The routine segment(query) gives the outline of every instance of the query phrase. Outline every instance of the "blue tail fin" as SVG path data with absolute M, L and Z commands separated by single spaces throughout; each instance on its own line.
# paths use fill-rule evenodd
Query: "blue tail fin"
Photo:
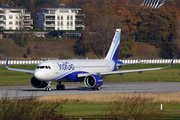
M 121 33 L 121 29 L 116 29 L 116 31 L 113 39 L 109 50 L 107 56 L 106 55 L 105 59 L 115 60 L 118 60 L 119 46 Z

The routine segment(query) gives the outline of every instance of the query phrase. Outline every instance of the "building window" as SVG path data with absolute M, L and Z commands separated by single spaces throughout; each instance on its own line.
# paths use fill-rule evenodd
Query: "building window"
M 50 10 L 50 14 L 55 14 L 55 10 Z
M 14 28 L 10 27 L 8 28 L 11 30 Z
M 13 23 L 14 22 L 9 22 L 9 25 L 12 25 Z
M 78 11 L 76 10 L 72 10 L 72 13 L 76 13 L 77 15 Z
M 18 25 L 18 21 L 16 21 L 16 25 Z
M 16 19 L 18 19 L 18 16 L 16 16 Z
M 67 20 L 69 20 L 69 16 L 67 16 Z
M 71 26 L 73 26 L 73 22 L 71 21 L 70 25 L 71 23 Z
M 9 19 L 13 19 L 13 16 L 11 15 L 10 14 Z
M 69 13 L 69 10 L 59 10 L 59 13 Z
M 59 20 L 60 18 L 58 15 L 57 19 Z
M 60 26 L 60 22 L 58 20 L 58 26 Z
M 61 16 L 61 20 L 63 20 L 63 16 Z
M 61 26 L 63 26 L 63 21 L 61 21 Z
M 67 26 L 69 26 L 69 21 L 67 21 Z
M 71 20 L 73 20 L 73 16 L 71 16 Z

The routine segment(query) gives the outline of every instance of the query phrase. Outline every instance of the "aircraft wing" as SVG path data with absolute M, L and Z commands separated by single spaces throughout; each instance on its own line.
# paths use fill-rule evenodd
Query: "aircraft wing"
M 29 70 L 23 69 L 11 68 L 8 67 L 8 58 L 10 57 L 7 56 L 6 64 L 5 67 L 9 70 L 21 72 L 30 73 L 28 74 L 34 73 L 34 70 Z
M 159 70 L 171 67 L 173 63 L 175 56 L 175 54 L 172 60 L 172 61 L 169 66 L 165 67 L 153 68 L 139 69 L 129 70 L 115 71 L 109 72 L 104 72 L 100 73 L 102 72 L 96 73 L 96 74 L 100 76 L 106 76 L 116 74 L 120 74 L 121 75 L 125 73 L 131 73 L 135 72 L 142 73 L 144 71 Z M 78 74 L 78 77 L 85 77 L 90 74 L 85 73 L 87 74 Z
M 130 63 L 122 64 L 118 64 L 116 65 L 117 67 L 129 65 L 138 64 L 143 64 L 145 62 L 140 62 L 136 63 Z
M 121 75 L 125 73 L 131 73 L 135 72 L 142 73 L 144 71 L 158 70 L 159 70 L 170 67 L 170 66 L 166 67 L 154 68 L 140 69 L 128 70 L 116 71 L 108 72 L 100 73 L 97 75 L 103 76 L 115 74 L 120 74 Z

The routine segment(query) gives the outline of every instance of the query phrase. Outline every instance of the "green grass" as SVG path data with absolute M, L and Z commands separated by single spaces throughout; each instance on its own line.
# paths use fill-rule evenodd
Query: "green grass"
M 110 106 L 110 104 L 104 103 L 105 104 L 101 103 L 91 103 L 85 102 L 87 103 L 68 103 L 62 104 L 64 114 L 65 113 L 67 114 L 65 115 L 72 116 L 82 116 L 86 115 L 87 116 L 100 115 L 104 115 L 104 114 Z
M 144 74 L 134 73 L 129 73 L 122 75 L 124 76 L 116 75 L 111 75 L 105 78 L 104 81 L 105 82 L 179 82 L 180 80 L 180 64 L 173 64 L 173 66 L 169 68 L 161 70 L 155 71 L 149 71 L 142 73 Z M 7 70 L 4 65 L 0 65 L 0 85 L 28 85 L 30 84 L 30 80 L 33 75 L 34 74 L 28 74 L 20 72 L 12 71 Z M 168 64 L 139 64 L 137 65 L 133 65 L 123 66 L 120 70 L 139 69 L 148 68 L 161 67 L 168 66 Z M 33 70 L 35 69 L 37 65 L 9 65 L 9 67 L 16 68 Z
M 173 66 L 169 68 L 155 71 L 151 71 L 143 72 L 143 74 L 135 73 L 131 73 L 123 74 L 123 76 L 117 75 L 113 75 L 109 76 L 103 80 L 108 82 L 112 81 L 119 82 L 179 82 L 180 80 L 180 64 L 173 64 Z M 124 70 L 137 69 L 152 68 L 161 67 L 165 67 L 169 65 L 167 64 L 143 64 L 137 65 L 138 64 L 134 65 L 123 66 L 120 70 Z
M 18 119 L 38 119 L 42 118 L 46 120 L 47 119 L 57 119 L 58 117 L 73 118 L 71 117 L 80 118 L 94 118 L 94 116 L 99 117 L 97 116 L 102 117 L 106 115 L 107 118 L 120 115 L 127 117 L 139 119 L 145 119 L 147 116 L 150 120 L 151 118 L 155 118 L 158 120 L 158 118 L 167 118 L 171 119 L 173 118 L 180 119 L 180 115 L 179 113 L 175 113 L 172 111 L 179 111 L 180 104 L 178 103 L 163 103 L 163 111 L 160 110 L 160 104 L 162 103 L 155 103 L 147 102 L 150 100 L 140 98 L 137 96 L 132 97 L 134 98 L 129 98 L 122 102 L 120 101 L 108 103 L 104 102 L 91 102 L 76 100 L 65 100 L 57 102 L 40 102 L 34 101 L 36 100 L 32 98 L 28 99 L 16 99 L 15 101 L 9 100 L 5 97 L 4 99 L 0 101 L 0 120 L 9 119 L 12 117 Z
M 28 85 L 30 84 L 30 80 L 33 75 L 34 74 L 29 74 L 21 72 L 11 71 L 7 70 L 4 65 L 0 65 L 0 84 L 1 86 L 10 85 Z M 10 65 L 10 67 L 18 68 L 23 69 L 27 69 L 31 70 L 35 69 L 36 65 Z
M 88 116 L 101 115 L 105 115 L 106 112 L 111 109 L 114 104 L 115 106 L 114 102 L 113 104 L 109 103 L 91 103 L 85 102 L 87 103 L 82 103 L 78 102 L 80 103 L 68 103 L 62 104 L 63 112 L 67 114 L 65 115 L 72 116 Z M 163 103 L 163 108 L 162 112 L 164 116 L 170 116 L 179 117 L 180 120 L 180 105 L 179 103 L 174 104 L 172 103 L 165 103 L 164 105 Z M 160 107 L 160 103 L 158 103 L 155 108 L 154 110 L 158 113 L 159 112 L 161 112 Z M 147 103 L 147 108 L 150 108 L 148 107 L 155 105 L 152 103 L 148 104 Z M 179 112 L 177 112 L 178 110 Z

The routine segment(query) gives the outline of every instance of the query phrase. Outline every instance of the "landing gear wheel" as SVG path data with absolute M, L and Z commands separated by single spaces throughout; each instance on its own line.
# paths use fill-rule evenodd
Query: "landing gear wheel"
M 51 88 L 48 88 L 48 91 L 51 91 Z
M 92 88 L 92 90 L 95 90 L 95 88 Z
M 56 88 L 58 90 L 62 89 L 61 88 L 60 85 L 57 85 Z
M 61 90 L 65 90 L 65 85 L 61 85 Z
M 56 87 L 57 90 L 65 90 L 65 85 L 62 84 L 61 86 L 61 81 Z
M 48 87 L 47 86 L 46 91 L 51 91 L 51 89 L 52 88 Z
M 97 90 L 100 90 L 102 88 L 98 87 Z
M 51 91 L 51 86 L 50 88 L 51 81 L 47 82 L 48 86 L 47 84 L 46 91 Z

